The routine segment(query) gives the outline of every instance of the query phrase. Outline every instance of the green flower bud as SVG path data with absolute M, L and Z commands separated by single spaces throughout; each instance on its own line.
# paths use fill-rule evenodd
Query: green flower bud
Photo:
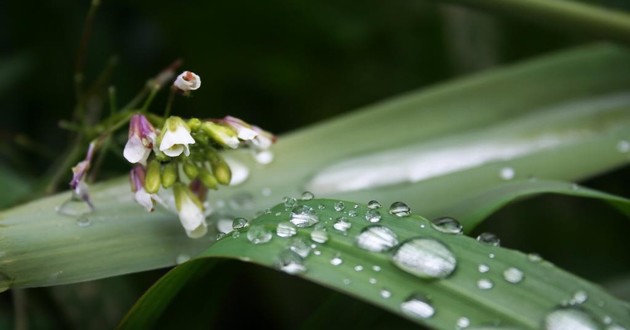
M 178 177 L 178 173 L 176 165 L 174 162 L 170 162 L 165 165 L 162 170 L 161 177 L 162 185 L 165 189 L 170 187 L 177 181 Z
M 212 171 L 218 182 L 223 185 L 228 185 L 231 180 L 231 169 L 222 157 L 214 150 L 209 150 L 207 153 L 207 157 L 210 164 L 212 168 Z
M 161 184 L 161 180 L 160 173 L 161 166 L 160 162 L 155 159 L 148 163 L 146 173 L 144 186 L 146 191 L 151 194 L 157 193 L 159 189 Z
M 204 168 L 200 168 L 199 171 L 198 179 L 201 181 L 203 185 L 209 189 L 217 190 L 218 182 L 216 178 L 217 177 L 214 177 L 210 171 Z
M 202 121 L 197 118 L 192 118 L 188 120 L 187 124 L 189 128 L 193 131 L 197 131 L 201 127 Z
M 199 173 L 199 169 L 193 162 L 187 161 L 183 163 L 183 170 L 186 175 L 190 180 L 194 180 L 198 175 Z
M 239 141 L 236 132 L 232 129 L 228 127 L 219 125 L 215 123 L 210 121 L 202 122 L 201 128 L 206 134 L 212 138 L 215 142 L 224 147 L 235 149 L 239 146 Z

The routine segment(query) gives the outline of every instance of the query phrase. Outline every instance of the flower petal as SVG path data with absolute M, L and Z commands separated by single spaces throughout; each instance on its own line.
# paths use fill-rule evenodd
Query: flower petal
M 141 163 L 146 162 L 146 160 L 150 154 L 151 149 L 146 147 L 140 138 L 136 136 L 131 136 L 128 140 L 125 146 L 123 153 L 124 157 L 131 163 Z
M 149 212 L 152 212 L 154 206 L 151 194 L 147 193 L 145 189 L 141 188 L 141 189 L 137 190 L 134 196 L 135 201 L 142 206 Z

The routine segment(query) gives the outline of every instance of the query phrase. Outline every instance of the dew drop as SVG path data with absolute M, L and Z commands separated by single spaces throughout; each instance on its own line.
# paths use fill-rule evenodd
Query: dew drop
M 315 197 L 313 193 L 309 191 L 302 192 L 301 199 L 307 201 L 314 199 L 314 197 Z
M 367 281 L 371 284 L 375 284 L 377 283 L 377 279 L 375 278 L 371 278 Z
M 327 231 L 323 228 L 316 228 L 311 232 L 310 237 L 312 241 L 322 244 L 327 242 L 329 238 L 328 235 Z
M 470 320 L 466 317 L 460 317 L 456 322 L 456 329 L 464 329 L 470 326 Z
M 178 264 L 178 265 L 183 263 L 186 262 L 192 258 L 189 255 L 185 254 L 179 254 L 176 258 L 176 264 Z
M 300 257 L 305 258 L 310 254 L 311 250 L 311 249 L 303 239 L 299 238 L 295 238 L 290 241 L 289 249 L 299 255 Z
M 431 223 L 432 227 L 436 230 L 443 233 L 452 234 L 462 234 L 463 230 L 463 227 L 456 219 L 448 217 L 442 217 L 432 220 Z
M 422 278 L 445 278 L 452 274 L 456 267 L 457 263 L 455 256 L 444 244 L 436 240 L 427 238 L 414 238 L 400 244 L 393 256 L 393 263 L 403 270 Z
M 340 256 L 336 255 L 338 256 L 336 256 L 330 260 L 330 264 L 334 266 L 342 265 L 343 261 Z
M 504 167 L 503 169 L 502 167 L 499 174 L 501 179 L 506 180 L 510 180 L 514 178 L 515 176 L 515 171 L 513 168 L 509 167 Z
M 365 218 L 366 220 L 372 223 L 375 223 L 380 221 L 382 217 L 380 213 L 377 209 L 368 209 L 366 213 Z
M 272 238 L 272 232 L 262 225 L 251 226 L 247 233 L 247 238 L 251 243 L 256 244 L 263 244 L 269 242 Z
M 92 221 L 91 220 L 88 216 L 87 214 L 83 214 L 77 219 L 76 224 L 80 227 L 88 227 L 92 225 Z
M 356 217 L 358 215 L 358 211 L 356 209 L 352 209 L 347 212 L 348 216 L 352 217 Z
M 534 253 L 531 253 L 527 255 L 528 260 L 531 262 L 533 262 L 537 263 L 542 261 L 542 257 L 538 254 Z
M 226 233 L 222 232 L 218 232 L 216 236 L 216 239 L 217 241 L 223 239 L 226 235 Z
M 351 284 L 351 280 L 347 278 L 344 278 L 342 282 L 343 282 L 344 285 L 349 285 Z
M 621 153 L 626 153 L 630 152 L 630 142 L 626 140 L 619 140 L 617 144 L 617 150 Z
M 265 187 L 261 189 L 261 194 L 266 197 L 271 196 L 272 192 L 271 188 L 267 187 Z
M 389 299 L 392 295 L 391 291 L 388 290 L 384 288 L 380 292 L 380 296 L 385 299 Z
M 494 259 L 495 258 L 495 254 L 493 253 L 489 253 L 488 257 L 491 259 Z
M 478 267 L 478 271 L 481 273 L 487 273 L 490 269 L 490 267 L 488 265 L 484 264 L 480 264 Z
M 484 232 L 477 236 L 477 241 L 492 246 L 500 246 L 500 241 L 499 237 L 492 233 L 486 232 Z
M 318 207 L 319 210 L 323 210 L 327 208 L 326 207 L 324 204 L 319 204 Z
M 337 201 L 334 205 L 334 207 L 335 211 L 340 212 L 341 212 L 345 209 L 345 205 L 344 202 L 340 201 Z
M 243 229 L 249 225 L 249 223 L 247 219 L 238 217 L 232 220 L 232 229 L 234 230 L 238 230 Z
M 414 294 L 408 298 L 400 305 L 402 312 L 414 318 L 427 319 L 431 317 L 435 314 L 435 309 L 430 303 L 427 298 L 422 295 Z
M 383 252 L 392 248 L 398 244 L 398 240 L 396 234 L 387 227 L 379 225 L 372 225 L 364 228 L 356 238 L 356 242 L 357 246 L 365 250 L 373 252 Z
M 381 267 L 377 265 L 374 265 L 372 268 L 374 272 L 379 272 L 381 271 Z
M 577 290 L 573 295 L 570 301 L 569 300 L 569 304 L 573 305 L 577 305 L 582 304 L 587 301 L 588 297 L 588 295 L 585 291 L 581 290 Z
M 399 201 L 392 203 L 389 209 L 389 213 L 398 217 L 406 217 L 410 215 L 411 213 L 409 206 L 402 202 Z
M 343 233 L 347 233 L 347 232 L 351 227 L 352 226 L 351 222 L 349 222 L 347 218 L 343 217 L 339 217 L 335 222 L 333 225 L 333 227 L 334 229 Z
M 520 283 L 524 278 L 524 272 L 519 269 L 514 267 L 510 267 L 503 272 L 503 277 L 507 282 L 515 284 Z
M 55 208 L 55 210 L 59 215 L 72 217 L 84 215 L 93 212 L 92 208 L 85 201 L 73 197 Z
M 288 196 L 284 196 L 282 200 L 286 210 L 293 208 L 297 203 L 296 199 Z
M 290 222 L 281 222 L 277 224 L 276 231 L 277 236 L 284 238 L 292 237 L 293 236 L 297 234 L 297 228 Z
M 363 270 L 363 266 L 359 265 L 356 265 L 354 268 L 355 271 L 357 272 L 361 272 Z
M 11 286 L 11 283 L 12 281 L 10 277 L 4 273 L 0 272 L 0 293 L 3 292 L 7 291 Z
M 379 201 L 374 200 L 370 200 L 367 205 L 369 209 L 378 209 L 382 207 L 382 206 Z
M 236 239 L 240 237 L 240 232 L 238 231 L 232 231 L 231 237 L 234 239 Z
M 278 257 L 275 263 L 276 268 L 289 274 L 296 274 L 306 272 L 307 268 L 304 264 L 302 257 L 290 250 L 283 250 Z
M 314 255 L 319 256 L 321 255 L 321 251 L 317 250 L 314 250 L 313 253 Z
M 570 307 L 565 307 L 554 310 L 545 317 L 543 325 L 545 330 L 592 330 L 599 329 L 598 323 L 588 314 L 581 309 Z
M 319 217 L 317 216 L 312 208 L 306 205 L 300 205 L 302 206 L 297 206 L 292 209 L 290 222 L 294 224 L 297 228 L 311 227 L 319 222 Z
M 489 279 L 481 279 L 477 281 L 477 287 L 482 290 L 488 290 L 493 288 L 494 286 L 494 282 Z

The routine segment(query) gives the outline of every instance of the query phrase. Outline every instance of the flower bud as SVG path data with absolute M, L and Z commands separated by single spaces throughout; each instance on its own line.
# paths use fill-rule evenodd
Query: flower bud
M 216 190 L 218 185 L 218 182 L 216 178 L 212 175 L 210 171 L 204 168 L 200 168 L 198 178 L 204 186 L 210 189 Z
M 209 150 L 207 153 L 207 158 L 211 165 L 213 174 L 216 178 L 218 182 L 223 185 L 229 185 L 231 178 L 231 170 L 229 166 L 221 156 L 214 150 Z
M 171 162 L 163 166 L 161 176 L 161 183 L 164 188 L 169 188 L 177 181 L 178 177 L 178 173 L 177 168 L 175 163 Z
M 239 140 L 235 131 L 228 127 L 219 125 L 211 121 L 207 121 L 202 124 L 201 129 L 215 141 L 215 142 L 224 147 L 235 149 L 239 146 Z
M 187 121 L 187 123 L 188 127 L 193 131 L 197 131 L 201 127 L 202 121 L 197 118 L 192 118 Z
M 160 171 L 161 167 L 160 162 L 156 160 L 152 160 L 152 161 L 148 163 L 146 173 L 144 186 L 146 191 L 151 194 L 157 193 L 160 187 L 161 183 L 161 176 Z
M 201 83 L 200 77 L 192 72 L 188 71 L 185 71 L 179 75 L 174 82 L 173 86 L 183 92 L 187 92 L 198 89 L 200 87 Z
M 194 180 L 198 175 L 199 171 L 197 167 L 194 163 L 189 161 L 185 161 L 183 165 L 183 170 L 186 175 L 190 180 Z
M 207 231 L 207 226 L 205 222 L 205 217 L 203 213 L 203 206 L 199 200 L 188 187 L 180 183 L 174 183 L 173 190 L 176 207 L 177 208 L 180 220 L 188 236 L 192 238 L 199 238 L 205 235 Z

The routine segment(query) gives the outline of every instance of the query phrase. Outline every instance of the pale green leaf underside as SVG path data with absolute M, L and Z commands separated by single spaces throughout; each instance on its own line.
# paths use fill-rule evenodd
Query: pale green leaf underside
M 253 163 L 246 152 L 232 154 L 249 166 L 249 178 L 239 186 L 223 188 L 208 195 L 215 212 L 209 221 L 228 216 L 252 217 L 257 211 L 279 202 L 283 196 L 295 196 L 310 188 L 317 196 L 362 201 L 377 199 L 386 204 L 402 199 L 426 216 L 444 215 L 450 210 L 477 198 L 486 203 L 478 205 L 478 210 L 494 210 L 506 200 L 482 197 L 507 183 L 498 175 L 506 166 L 514 170 L 514 181 L 521 181 L 533 176 L 541 180 L 575 181 L 628 163 L 630 153 L 619 147 L 630 138 L 630 52 L 606 45 L 581 49 L 490 72 L 393 99 L 306 129 L 281 137 L 274 147 L 275 161 L 267 166 Z M 176 217 L 159 209 L 153 213 L 147 213 L 132 201 L 127 178 L 92 186 L 91 192 L 97 211 L 87 216 L 92 224 L 86 227 L 77 226 L 77 217 L 59 215 L 55 209 L 69 198 L 69 192 L 36 201 L 0 213 L 0 271 L 13 287 L 33 287 L 77 282 L 173 265 L 179 255 L 194 256 L 209 245 L 213 238 L 192 241 L 186 237 Z M 466 210 L 462 220 L 469 230 L 483 216 L 473 212 L 469 221 Z M 344 182 L 359 184 L 351 187 L 333 184 Z M 491 152 L 475 153 L 478 148 Z M 378 180 L 363 178 L 367 174 Z
M 422 324 L 437 328 L 455 328 L 457 320 L 466 316 L 472 326 L 497 325 L 520 328 L 539 328 L 547 314 L 572 299 L 576 293 L 581 291 L 587 294 L 587 301 L 578 307 L 598 321 L 608 315 L 616 324 L 630 324 L 630 317 L 625 305 L 599 288 L 544 261 L 531 261 L 527 255 L 514 250 L 483 244 L 467 236 L 441 233 L 433 229 L 429 221 L 419 216 L 400 218 L 387 213 L 387 206 L 379 210 L 382 218 L 379 223 L 396 233 L 400 242 L 417 237 L 432 238 L 445 244 L 455 255 L 457 263 L 454 273 L 445 279 L 425 280 L 401 270 L 391 260 L 392 252 L 370 252 L 357 247 L 355 238 L 366 226 L 375 225 L 364 218 L 368 208 L 363 204 L 354 209 L 355 203 L 345 202 L 345 209 L 339 212 L 334 209 L 335 200 L 299 201 L 312 207 L 329 235 L 329 241 L 320 244 L 311 240 L 312 228 L 298 228 L 296 237 L 284 238 L 276 235 L 277 224 L 291 220 L 291 211 L 283 205 L 276 206 L 270 212 L 251 221 L 249 230 L 261 226 L 274 234 L 268 243 L 254 244 L 248 239 L 247 227 L 236 238 L 230 233 L 202 254 L 203 258 L 232 258 L 276 268 L 281 252 L 290 248 L 296 238 L 305 242 L 312 248 L 304 263 L 306 271 L 298 276 L 361 299 Z M 146 314 L 162 299 L 164 292 L 159 284 L 148 291 L 125 321 L 131 324 L 137 320 L 148 322 L 157 319 L 159 314 Z M 412 293 L 427 296 L 435 310 L 434 316 L 424 319 L 410 316 L 401 311 L 401 305 Z M 524 273 L 524 279 L 516 285 L 505 280 L 503 273 L 510 267 L 516 267 Z M 352 224 L 346 235 L 331 226 L 341 216 L 346 217 Z M 193 268 L 185 266 L 175 269 L 160 281 L 194 272 Z M 491 280 L 495 286 L 484 291 L 476 285 L 480 279 Z M 489 267 L 489 272 L 481 273 L 478 267 L 483 264 Z M 337 257 L 343 262 L 334 266 L 331 261 Z M 390 291 L 391 297 L 382 297 L 382 290 Z M 352 210 L 358 213 L 353 217 L 348 212 Z M 172 291 L 165 291 L 172 296 Z

